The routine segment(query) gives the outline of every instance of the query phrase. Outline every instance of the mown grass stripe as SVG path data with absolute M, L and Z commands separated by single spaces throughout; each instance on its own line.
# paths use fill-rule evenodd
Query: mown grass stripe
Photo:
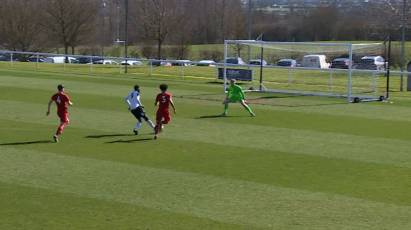
M 307 100 L 307 98 L 278 98 L 264 99 L 263 97 L 262 101 L 269 101 L 264 103 L 272 104 L 272 106 L 264 106 L 252 105 L 260 109 L 267 111 L 286 111 L 310 114 L 319 114 L 335 116 L 344 116 L 362 119 L 379 119 L 387 122 L 392 121 L 411 121 L 410 112 L 411 114 L 411 108 L 406 106 L 397 106 L 397 104 L 366 103 L 362 104 L 348 104 L 343 101 L 338 102 L 324 102 L 324 99 L 312 98 Z M 145 99 L 152 98 L 158 91 L 157 86 L 163 81 L 159 81 L 156 85 L 152 83 L 153 80 L 143 78 L 135 79 L 125 78 L 121 82 L 127 79 L 129 82 L 120 84 L 119 81 L 109 82 L 105 82 L 103 78 L 89 78 L 85 83 L 83 78 L 61 78 L 65 80 L 53 79 L 45 79 L 34 77 L 26 77 L 2 76 L 0 79 L 0 85 L 4 87 L 11 87 L 44 90 L 48 90 L 53 91 L 58 83 L 67 83 L 69 92 L 76 98 L 76 93 L 83 94 L 111 96 L 122 98 L 131 88 L 134 84 L 138 83 L 143 86 L 143 95 Z M 208 84 L 201 83 L 195 84 L 192 83 L 184 87 L 179 82 L 178 85 L 171 84 L 170 89 L 178 99 L 193 105 L 197 104 L 216 105 L 214 98 L 217 95 L 209 96 L 213 99 L 209 102 L 202 100 L 195 100 L 190 98 L 184 99 L 185 95 L 192 96 L 206 94 L 212 92 L 218 95 L 217 98 L 221 101 L 224 97 L 220 85 L 211 85 L 203 87 Z M 150 83 L 143 83 L 148 81 Z M 207 99 L 207 96 L 203 98 Z
M 60 154 L 126 163 L 177 171 L 210 175 L 232 179 L 236 179 L 310 191 L 332 193 L 374 201 L 404 205 L 411 204 L 411 195 L 404 192 L 411 186 L 409 178 L 411 174 L 411 169 L 382 164 L 376 164 L 325 157 L 268 150 L 230 146 L 218 144 L 209 144 L 201 142 L 164 139 L 160 141 L 154 141 L 151 135 L 147 135 L 144 130 L 137 136 L 130 134 L 99 132 L 71 127 L 65 134 L 60 144 L 50 144 L 50 137 L 45 133 L 41 134 L 36 130 L 44 130 L 49 129 L 51 133 L 55 127 L 28 123 L 17 123 L 8 121 L 7 126 L 23 125 L 27 130 L 14 130 L 8 134 L 12 136 L 20 137 L 18 142 L 6 135 L 0 135 L 0 139 L 4 140 L 0 146 L 10 147 L 47 152 L 56 152 Z M 39 136 L 33 140 L 34 135 Z
M 0 182 L 0 203 L 2 208 L 0 210 L 0 229 L 11 230 L 31 229 L 73 230 L 86 229 L 110 230 L 117 229 L 170 229 L 189 230 L 198 229 L 200 225 L 202 229 L 230 229 L 234 230 L 245 229 L 251 229 L 251 226 L 228 224 L 204 218 L 147 208 L 133 204 L 120 203 L 112 200 L 91 198 L 67 192 L 58 192 L 51 190 L 28 186 L 25 186 Z M 252 229 L 258 229 L 253 226 Z
M 0 163 L 5 167 L 0 167 L 0 180 L 7 183 L 43 188 L 55 191 L 72 193 L 87 197 L 138 205 L 150 208 L 191 215 L 223 222 L 273 228 L 287 226 L 288 229 L 298 229 L 305 225 L 309 229 L 324 229 L 335 228 L 342 229 L 349 225 L 351 229 L 362 229 L 366 228 L 379 229 L 405 229 L 410 227 L 409 216 L 411 212 L 411 207 L 391 205 L 329 194 L 307 192 L 235 180 L 229 180 L 208 176 L 142 167 L 128 164 L 72 157 L 27 150 L 17 150 L 1 147 Z
M 294 111 L 285 111 L 283 110 L 266 112 L 260 108 L 255 108 L 258 115 L 258 119 L 211 119 L 215 122 L 223 122 L 236 123 L 240 125 L 246 122 L 253 125 L 259 125 L 267 127 L 289 128 L 301 130 L 308 130 L 346 134 L 359 136 L 378 137 L 408 141 L 411 137 L 411 121 L 392 121 L 388 122 L 383 119 L 367 118 L 360 118 L 352 116 L 334 115 L 315 113 L 306 113 Z M 125 94 L 117 96 L 88 94 L 88 92 L 75 93 L 72 99 L 75 103 L 75 107 L 93 109 L 117 111 L 124 111 L 126 107 L 123 98 Z M 196 119 L 199 122 L 212 118 L 219 118 L 215 115 L 221 113 L 221 104 L 214 102 L 213 104 L 200 102 L 196 103 L 190 103 L 190 100 L 185 100 L 175 99 L 178 106 L 179 117 Z M 0 95 L 0 99 L 43 104 L 48 100 L 52 91 L 48 90 L 28 89 L 24 89 L 16 87 L 8 88 L 0 86 L 0 90 L 4 93 Z M 154 113 L 153 102 L 154 94 L 151 94 L 149 89 L 145 88 L 141 99 L 144 104 L 149 115 Z M 235 111 L 239 109 L 240 105 L 232 105 L 230 111 Z M 27 97 L 27 95 L 36 95 L 36 97 Z M 198 107 L 193 113 L 192 108 Z M 274 117 L 271 122 L 266 122 Z M 126 92 L 127 88 L 122 91 Z M 244 111 L 242 114 L 247 115 Z
M 133 87 L 133 86 L 139 82 L 137 81 L 132 82 L 126 85 L 114 85 L 111 83 L 95 82 L 89 83 L 78 81 L 65 79 L 64 81 L 53 79 L 55 80 L 45 79 L 22 78 L 8 77 L 1 77 L 0 85 L 4 87 L 14 87 L 16 86 L 22 88 L 45 90 L 47 89 L 53 92 L 58 84 L 64 84 L 69 92 L 75 96 L 75 93 L 85 93 L 93 95 L 101 95 L 117 97 L 123 98 Z M 159 92 L 158 86 L 160 83 L 155 85 L 147 86 L 147 94 L 152 97 Z M 200 91 L 196 90 L 192 90 L 172 89 L 174 93 L 185 94 L 190 94 L 199 93 Z M 141 89 L 144 91 L 144 88 Z
M 176 117 L 173 122 L 167 129 L 167 133 L 164 137 L 170 139 L 201 142 L 206 143 L 268 150 L 328 157 L 339 159 L 346 159 L 384 164 L 391 164 L 404 167 L 411 167 L 410 142 L 408 141 L 379 138 L 318 131 L 270 127 L 263 127 L 259 125 L 240 125 L 229 123 L 224 123 L 205 120 L 201 122 L 197 120 Z M 127 111 L 121 112 L 96 110 L 72 107 L 72 127 L 120 133 L 132 128 L 134 121 Z M 51 119 L 44 116 L 44 112 L 38 110 L 38 105 L 27 103 L 8 101 L 2 101 L 2 107 L 6 109 L 0 112 L 2 119 L 21 121 L 29 121 L 41 124 L 55 124 L 55 118 Z M 185 127 L 196 127 L 191 129 Z M 7 111 L 14 111 L 13 114 Z
M 40 71 L 20 71 L 16 68 L 25 67 L 24 63 L 10 71 L 0 70 L 0 156 L 4 154 L 5 170 L 13 175 L 10 182 L 0 183 L 14 184 L 12 189 L 21 192 L 21 185 L 37 190 L 35 186 L 44 186 L 52 193 L 73 194 L 65 185 L 77 191 L 78 197 L 100 196 L 119 208 L 124 205 L 139 207 L 133 196 L 137 194 L 138 200 L 160 211 L 169 208 L 179 221 L 184 216 L 215 215 L 227 222 L 245 224 L 266 227 L 275 222 L 277 228 L 289 229 L 305 227 L 315 229 L 366 229 L 376 227 L 390 229 L 411 227 L 404 220 L 408 215 L 411 202 L 410 183 L 409 129 L 411 124 L 409 101 L 402 93 L 393 93 L 399 103 L 389 104 L 376 103 L 352 104 L 341 103 L 338 99 L 328 99 L 317 97 L 290 97 L 268 94 L 247 94 L 247 99 L 263 105 L 252 105 L 258 116 L 251 119 L 239 105 L 231 105 L 229 118 L 216 117 L 222 110 L 222 86 L 214 81 L 186 79 L 175 77 L 156 77 L 116 74 L 110 75 L 110 69 L 101 68 L 101 76 L 88 76 L 70 67 L 66 73 L 47 73 L 54 65 Z M 157 92 L 157 85 L 162 82 L 168 82 L 175 96 L 178 113 L 157 142 L 152 140 L 152 131 L 145 125 L 138 136 L 129 136 L 136 120 L 128 112 L 122 99 L 134 83 L 141 84 L 147 112 L 152 117 L 154 110 L 151 99 Z M 57 120 L 55 116 L 45 117 L 46 104 L 56 84 L 61 82 L 74 85 L 72 96 L 76 104 L 71 110 L 71 124 L 64 134 L 61 143 L 53 144 L 49 141 L 56 128 Z M 390 218 L 400 212 L 398 224 L 391 222 L 379 225 L 375 223 L 377 216 L 381 219 Z M 40 178 L 48 171 L 57 172 L 60 158 L 63 165 L 61 174 L 45 176 L 44 182 Z M 145 178 L 142 185 L 134 184 L 138 177 Z M 116 184 L 124 192 L 114 196 Z M 50 215 L 50 221 L 58 221 L 59 215 Z M 353 216 L 346 211 L 355 205 Z M 311 213 L 312 208 L 322 209 L 320 213 Z M 7 206 L 13 212 L 18 212 L 18 207 Z M 65 196 L 58 199 L 64 202 L 71 200 Z M 189 206 L 181 201 L 188 196 Z M 147 192 L 151 188 L 160 190 L 153 193 Z M 177 228 L 177 224 L 170 223 L 170 228 Z M 132 220 L 121 227 L 131 226 Z M 326 206 L 334 206 L 327 213 Z M 148 218 L 155 222 L 155 214 Z M 181 181 L 169 177 L 182 177 Z M 319 195 L 312 200 L 311 194 Z M 157 72 L 166 73 L 161 68 Z M 288 208 L 299 210 L 291 212 Z M 311 204 L 319 201 L 320 205 Z

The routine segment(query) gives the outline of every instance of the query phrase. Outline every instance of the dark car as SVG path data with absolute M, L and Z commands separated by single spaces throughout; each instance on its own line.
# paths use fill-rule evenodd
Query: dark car
M 95 64 L 95 62 L 98 62 L 104 59 L 100 58 L 101 57 L 78 57 L 77 60 L 79 64 L 91 64 L 91 63 Z
M 331 68 L 344 69 L 348 69 L 350 64 L 350 59 L 348 58 L 336 58 L 332 61 L 331 66 Z
M 81 64 L 90 64 L 92 62 L 92 58 L 90 57 L 78 57 L 77 59 L 80 65 Z
M 17 61 L 21 60 L 16 56 L 18 55 L 14 55 L 12 56 L 11 54 L 7 53 L 0 53 L 0 61 Z
M 154 66 L 170 66 L 172 65 L 171 62 L 163 60 L 152 60 L 148 62 L 149 65 Z
M 10 57 L 9 57 L 5 55 L 0 55 L 0 61 L 10 61 Z
M 293 59 L 281 59 L 277 62 L 277 66 L 288 67 L 296 67 L 297 65 L 297 61 Z
M 37 57 L 38 56 L 31 56 L 26 59 L 27 61 L 28 62 L 32 62 L 47 63 L 53 63 L 53 60 L 50 58 L 45 57 L 41 56 Z
M 226 57 L 225 63 L 230 64 L 245 65 L 247 64 L 241 59 L 243 58 L 237 57 L 228 57 L 227 59 Z
M 176 61 L 172 61 L 171 64 L 173 66 L 188 66 L 192 65 L 192 61 L 188 60 L 174 60 Z
M 251 65 L 266 66 L 267 64 L 268 63 L 264 60 L 263 59 L 261 63 L 261 59 L 253 59 L 249 61 L 250 66 Z
M 385 63 L 386 65 L 384 58 L 380 56 L 365 56 L 361 58 L 360 62 L 356 67 L 356 69 L 360 69 L 375 70 L 385 70 Z

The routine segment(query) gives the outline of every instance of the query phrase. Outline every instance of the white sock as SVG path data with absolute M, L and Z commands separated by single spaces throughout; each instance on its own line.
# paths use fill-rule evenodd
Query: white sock
M 147 122 L 151 128 L 154 128 L 155 127 L 154 123 L 150 120 L 147 120 Z
M 136 130 L 140 129 L 142 125 L 141 122 L 137 122 L 134 129 Z

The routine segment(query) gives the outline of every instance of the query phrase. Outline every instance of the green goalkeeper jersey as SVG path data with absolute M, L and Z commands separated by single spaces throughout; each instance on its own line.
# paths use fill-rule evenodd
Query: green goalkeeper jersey
M 237 85 L 233 84 L 235 85 L 230 85 L 230 87 L 228 89 L 228 98 L 231 100 L 237 101 L 238 100 L 244 100 L 245 96 L 243 91 L 241 87 Z

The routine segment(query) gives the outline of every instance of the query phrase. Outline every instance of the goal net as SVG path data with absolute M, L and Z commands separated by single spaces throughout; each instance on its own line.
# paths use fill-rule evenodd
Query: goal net
M 350 102 L 382 100 L 386 99 L 387 85 L 386 81 L 387 71 L 387 47 L 385 43 L 363 43 L 359 44 L 345 43 L 286 42 L 273 42 L 250 40 L 226 40 L 224 48 L 224 64 L 219 70 L 219 76 L 224 82 L 225 90 L 230 79 L 235 78 L 240 81 L 248 91 L 320 96 L 339 97 L 344 97 Z

